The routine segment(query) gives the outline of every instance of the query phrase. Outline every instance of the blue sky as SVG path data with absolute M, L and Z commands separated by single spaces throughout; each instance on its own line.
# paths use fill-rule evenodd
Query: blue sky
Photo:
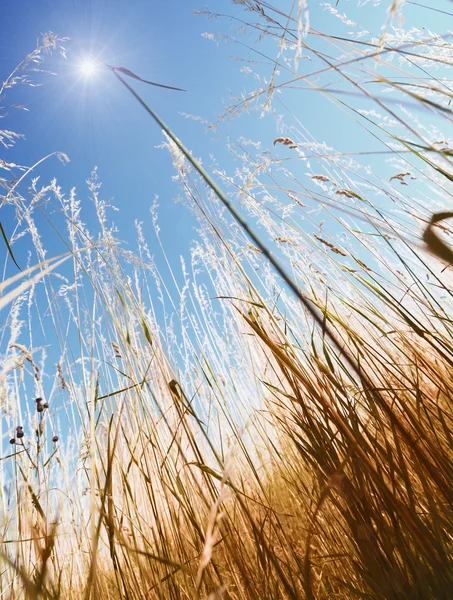
M 89 47 L 109 63 L 124 66 L 147 78 L 187 89 L 186 93 L 169 91 L 134 82 L 135 87 L 196 154 L 208 163 L 210 153 L 218 156 L 226 170 L 235 168 L 212 132 L 206 132 L 200 124 L 184 118 L 181 112 L 198 115 L 211 122 L 229 101 L 229 89 L 236 93 L 252 88 L 255 82 L 239 71 L 242 64 L 231 59 L 231 55 L 259 58 L 243 46 L 218 44 L 202 37 L 203 32 L 229 33 L 231 26 L 227 20 L 211 21 L 193 14 L 191 10 L 206 6 L 211 10 L 247 20 L 250 16 L 240 7 L 224 0 L 209 1 L 201 4 L 179 0 L 174 2 L 99 0 L 79 2 L 64 0 L 4 0 L 2 4 L 2 23 L 0 41 L 0 77 L 4 78 L 31 48 L 40 34 L 50 30 L 73 39 L 67 43 L 68 61 L 63 61 L 54 56 L 44 64 L 58 76 L 35 76 L 43 87 L 13 90 L 9 99 L 26 105 L 31 112 L 10 112 L 2 124 L 26 135 L 26 139 L 8 152 L 8 159 L 23 164 L 32 164 L 50 152 L 63 151 L 72 161 L 65 167 L 54 158 L 39 170 L 42 183 L 54 175 L 65 191 L 76 185 L 80 198 L 86 197 L 85 181 L 94 165 L 98 166 L 103 198 L 113 198 L 120 212 L 113 217 L 120 225 L 122 239 L 133 242 L 135 219 L 148 221 L 149 207 L 155 195 L 159 196 L 162 237 L 175 257 L 186 252 L 193 234 L 188 224 L 188 213 L 172 200 L 179 193 L 171 181 L 173 170 L 168 154 L 156 148 L 162 140 L 161 133 L 130 95 L 108 71 L 89 80 L 78 73 L 78 64 Z M 346 151 L 369 148 L 374 143 L 315 92 L 284 96 L 288 106 L 306 116 L 304 123 L 317 138 Z M 278 132 L 273 118 L 260 119 L 257 114 L 221 126 L 219 131 L 235 137 L 242 135 L 270 145 Z M 378 8 L 368 4 L 358 10 L 354 1 L 342 0 L 337 7 L 377 35 L 385 18 L 386 1 Z M 315 29 L 345 34 L 349 29 L 320 8 L 320 2 L 309 2 L 311 24 Z M 438 26 L 441 21 L 438 13 L 413 5 L 406 5 L 406 22 L 421 27 Z M 275 54 L 276 48 L 268 43 L 256 49 Z M 271 67 L 257 65 L 263 75 L 270 75 Z M 448 9 L 449 1 L 441 0 L 435 5 Z M 19 258 L 26 248 L 16 247 Z M 290 7 L 293 3 L 285 0 L 280 5 Z M 252 38 L 244 38 L 244 43 L 253 45 Z M 85 220 L 90 220 L 87 202 Z M 7 231 L 13 225 L 4 221 Z
M 36 171 L 43 185 L 55 176 L 66 194 L 74 186 L 82 202 L 83 218 L 89 229 L 95 228 L 93 207 L 89 201 L 86 180 L 95 165 L 102 184 L 101 196 L 120 210 L 109 214 L 120 230 L 118 235 L 130 249 L 135 249 L 135 220 L 142 221 L 145 233 L 150 232 L 149 245 L 160 267 L 163 261 L 151 230 L 150 205 L 158 195 L 161 238 L 172 263 L 177 269 L 180 255 L 187 256 L 194 237 L 194 223 L 187 209 L 174 201 L 181 191 L 172 180 L 174 170 L 168 152 L 157 148 L 163 140 L 162 134 L 143 109 L 109 71 L 101 71 L 91 78 L 82 76 L 78 67 L 91 49 L 107 63 L 127 67 L 144 78 L 185 88 L 186 92 L 165 90 L 130 80 L 136 89 L 193 152 L 208 166 L 213 155 L 230 176 L 237 166 L 225 149 L 226 135 L 234 140 L 241 136 L 262 142 L 263 146 L 272 148 L 272 142 L 280 134 L 273 114 L 260 119 L 260 111 L 253 111 L 234 120 L 222 122 L 215 133 L 198 122 L 183 117 L 183 113 L 197 115 L 209 122 L 214 121 L 230 101 L 230 89 L 235 95 L 252 90 L 262 84 L 240 70 L 246 63 L 234 60 L 234 56 L 258 61 L 251 67 L 263 77 L 269 78 L 273 68 L 256 51 L 275 57 L 279 48 L 268 39 L 256 45 L 256 36 L 236 36 L 240 43 L 217 43 L 204 37 L 205 32 L 231 36 L 240 23 L 226 18 L 213 20 L 192 13 L 203 5 L 185 0 L 170 2 L 139 0 L 127 3 L 114 0 L 77 2 L 66 0 L 3 0 L 0 42 L 0 78 L 4 79 L 24 56 L 33 49 L 39 35 L 49 30 L 72 39 L 66 43 L 67 61 L 55 54 L 42 65 L 57 75 L 36 74 L 33 79 L 43 85 L 34 88 L 19 86 L 8 92 L 7 104 L 14 102 L 28 106 L 29 112 L 9 111 L 0 125 L 23 134 L 27 137 L 0 156 L 20 164 L 31 165 L 49 153 L 60 151 L 68 155 L 71 162 L 65 166 L 53 157 Z M 291 110 L 313 136 L 343 152 L 383 149 L 380 145 L 343 112 L 315 91 L 285 90 L 274 104 L 277 111 Z M 377 7 L 370 3 L 341 0 L 337 9 L 378 37 L 385 21 L 387 0 Z M 414 2 L 407 2 L 405 9 L 405 25 L 446 33 L 453 19 Z M 351 28 L 328 13 L 320 2 L 309 2 L 311 28 L 347 37 Z M 209 10 L 247 21 L 254 18 L 240 6 L 225 0 L 210 0 L 204 4 Z M 65 249 L 43 218 L 41 226 L 49 256 L 62 253 Z M 0 218 L 8 236 L 14 227 L 14 212 L 6 206 Z M 15 255 L 22 267 L 26 262 L 27 238 L 23 238 L 14 245 Z M 300 72 L 315 71 L 325 65 L 315 58 L 301 63 Z M 320 50 L 334 54 L 338 51 L 310 34 L 308 41 Z M 439 0 L 435 7 L 448 10 L 452 2 Z M 363 100 L 347 99 L 350 104 L 363 109 Z M 282 0 L 281 6 L 290 9 L 293 0 Z M 9 261 L 7 274 L 15 273 L 15 266 Z M 283 71 L 277 82 L 289 77 Z M 2 244 L 0 258 L 7 252 Z M 300 176 L 307 170 L 302 164 Z M 274 151 L 284 153 L 278 146 Z
M 79 197 L 86 195 L 85 179 L 96 164 L 103 184 L 103 198 L 113 198 L 121 213 L 121 233 L 124 240 L 132 237 L 134 219 L 147 219 L 149 207 L 155 194 L 161 196 L 163 236 L 166 222 L 170 222 L 177 241 L 185 233 L 184 216 L 172 200 L 176 190 L 171 184 L 172 166 L 167 153 L 155 148 L 162 140 L 161 134 L 129 94 L 110 73 L 101 73 L 90 81 L 77 72 L 78 63 L 85 54 L 84 47 L 99 51 L 106 62 L 126 66 L 148 78 L 186 88 L 186 93 L 168 91 L 142 85 L 139 89 L 164 119 L 176 127 L 180 136 L 192 141 L 195 152 L 202 152 L 210 142 L 200 143 L 200 127 L 180 116 L 180 111 L 213 118 L 222 101 L 227 85 L 236 78 L 237 66 L 228 59 L 228 52 L 200 37 L 209 27 L 206 20 L 192 15 L 188 2 L 167 3 L 146 1 L 129 4 L 122 2 L 20 2 L 12 1 L 2 7 L 2 27 L 0 72 L 3 78 L 34 45 L 39 34 L 50 31 L 79 40 L 81 45 L 68 42 L 68 61 L 50 58 L 45 64 L 59 76 L 36 76 L 43 85 L 39 88 L 21 88 L 11 94 L 15 101 L 26 105 L 31 111 L 8 114 L 8 128 L 25 133 L 27 139 L 9 152 L 10 159 L 22 164 L 32 164 L 47 154 L 57 150 L 67 153 L 71 162 L 65 167 L 53 158 L 40 172 L 43 181 L 54 175 L 65 190 L 77 185 Z

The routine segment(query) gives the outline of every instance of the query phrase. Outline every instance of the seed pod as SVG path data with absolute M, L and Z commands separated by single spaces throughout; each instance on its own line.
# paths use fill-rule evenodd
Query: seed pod
M 23 428 L 22 426 L 18 426 L 17 428 L 16 426 L 16 437 L 20 439 L 24 437 L 24 433 Z
M 16 443 L 16 439 L 15 438 L 11 438 L 9 441 L 10 444 L 13 445 Z
M 52 439 L 53 442 L 55 443 L 59 441 L 59 439 L 57 435 L 54 435 Z
M 44 410 L 44 406 L 41 404 L 37 404 L 37 411 L 38 413 L 42 413 Z
M 43 405 L 44 410 L 45 409 L 48 409 L 49 407 L 48 401 L 47 403 L 46 401 Z

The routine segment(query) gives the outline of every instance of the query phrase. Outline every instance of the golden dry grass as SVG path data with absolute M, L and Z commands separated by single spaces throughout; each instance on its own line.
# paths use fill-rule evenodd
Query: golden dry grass
M 149 250 L 147 238 L 160 234 L 139 228 L 137 253 L 125 252 L 108 229 L 96 171 L 88 182 L 104 236 L 97 241 L 84 226 L 76 197 L 65 198 L 55 183 L 28 191 L 34 201 L 4 180 L 4 202 L 15 206 L 18 229 L 25 228 L 35 248 L 35 266 L 2 283 L 0 305 L 4 319 L 0 381 L 4 443 L 0 521 L 1 558 L 0 587 L 4 598 L 164 599 L 363 598 L 372 600 L 449 599 L 453 588 L 452 315 L 448 212 L 422 204 L 428 189 L 451 199 L 451 152 L 433 136 L 376 92 L 371 97 L 403 130 L 390 134 L 378 118 L 374 123 L 396 164 L 407 165 L 388 180 L 310 139 L 296 125 L 275 140 L 274 147 L 307 154 L 320 170 L 303 179 L 276 155 L 252 153 L 239 143 L 231 148 L 242 159 L 244 171 L 226 187 L 239 193 L 240 209 L 167 129 L 165 144 L 174 161 L 186 202 L 199 221 L 199 236 L 181 287 L 171 293 L 174 272 L 160 273 Z M 363 46 L 329 37 L 328 43 L 349 55 L 340 62 L 321 57 L 327 68 L 353 86 L 345 91 L 371 95 L 362 83 L 363 70 L 384 85 L 397 85 L 390 77 L 403 69 L 387 63 L 388 75 L 381 77 L 378 66 L 390 52 L 409 52 L 404 41 L 390 50 L 385 37 Z M 250 2 L 250 27 L 274 38 L 294 37 L 296 48 L 320 56 L 302 25 L 292 13 L 285 28 L 276 4 Z M 44 192 L 68 226 L 67 255 L 47 261 L 36 221 Z M 418 79 L 411 73 L 413 88 L 400 87 L 401 97 L 450 124 L 449 92 L 439 90 L 435 75 L 414 94 Z M 52 322 L 58 366 L 52 372 L 36 342 L 25 342 L 21 329 L 38 330 L 41 322 Z M 418 43 L 410 59 L 444 64 L 444 48 L 436 37 Z M 275 90 L 273 83 L 240 103 L 261 102 L 268 111 Z M 16 399 L 30 394 L 31 388 L 50 400 L 24 409 Z M 334 227 L 320 229 L 314 205 L 332 220 Z M 5 240 L 10 258 L 14 257 L 14 239 Z M 389 198 L 399 209 L 395 211 L 381 198 Z M 341 106 L 357 114 L 356 107 L 341 102 Z M 237 103 L 226 111 L 230 116 L 239 110 Z M 223 210 L 231 210 L 239 228 Z M 340 102 L 330 89 L 321 91 Z M 314 85 L 308 75 L 299 82 Z M 268 268 L 269 258 L 280 275 Z

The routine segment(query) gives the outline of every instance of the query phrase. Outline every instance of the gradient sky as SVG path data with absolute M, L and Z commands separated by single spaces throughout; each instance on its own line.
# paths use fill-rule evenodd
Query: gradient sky
M 110 64 L 123 65 L 150 79 L 187 88 L 186 94 L 140 85 L 138 89 L 164 119 L 177 128 L 179 135 L 191 141 L 196 153 L 206 151 L 211 140 L 200 141 L 201 127 L 180 116 L 181 111 L 211 118 L 221 109 L 227 86 L 237 78 L 237 65 L 228 59 L 228 52 L 201 37 L 201 33 L 211 28 L 205 19 L 191 15 L 190 3 L 139 1 L 128 3 L 113 0 L 77 2 L 45 0 L 39 2 L 3 1 L 0 47 L 0 77 L 4 77 L 33 48 L 39 34 L 50 30 L 81 43 L 68 42 L 68 61 L 62 61 L 55 56 L 46 61 L 44 68 L 51 68 L 58 76 L 35 76 L 43 85 L 38 88 L 15 88 L 8 99 L 26 105 L 31 112 L 11 112 L 2 124 L 13 130 L 25 133 L 27 139 L 8 152 L 9 160 L 28 165 L 57 150 L 67 153 L 71 162 L 65 167 L 53 158 L 39 171 L 43 183 L 53 175 L 67 192 L 74 185 L 82 199 L 87 195 L 85 181 L 96 164 L 103 184 L 102 196 L 107 199 L 114 197 L 114 203 L 121 211 L 121 236 L 126 240 L 134 235 L 134 219 L 149 220 L 148 209 L 155 195 L 160 196 L 163 237 L 169 222 L 175 242 L 187 234 L 181 208 L 172 202 L 177 190 L 170 182 L 174 172 L 167 153 L 155 147 L 163 141 L 160 132 L 136 102 L 110 73 L 100 73 L 92 79 L 84 78 L 78 71 L 78 64 L 85 55 L 85 47 L 97 52 Z
M 170 179 L 174 173 L 168 153 L 156 148 L 163 139 L 157 127 L 111 73 L 103 72 L 90 79 L 84 78 L 77 69 L 88 48 L 98 53 L 106 62 L 127 67 L 145 78 L 187 89 L 185 93 L 159 89 L 134 82 L 135 87 L 194 153 L 208 163 L 210 154 L 217 155 L 226 171 L 234 168 L 221 143 L 198 123 L 184 118 L 181 113 L 195 114 L 211 122 L 229 102 L 229 89 L 236 93 L 252 89 L 256 83 L 239 71 L 243 63 L 231 59 L 231 55 L 253 56 L 245 46 L 218 44 L 202 37 L 203 32 L 230 33 L 232 25 L 226 20 L 213 21 L 193 14 L 192 10 L 204 5 L 184 0 L 168 2 L 148 0 L 121 1 L 117 0 L 1 0 L 0 78 L 4 78 L 33 46 L 40 34 L 48 30 L 73 39 L 67 43 L 68 61 L 54 56 L 44 64 L 58 75 L 36 75 L 35 79 L 44 85 L 38 88 L 18 87 L 9 94 L 7 103 L 16 102 L 26 105 L 31 112 L 11 111 L 2 122 L 3 127 L 26 134 L 26 139 L 7 152 L 8 160 L 30 165 L 49 153 L 59 150 L 66 153 L 71 161 L 66 167 L 53 158 L 39 169 L 42 184 L 55 175 L 65 192 L 75 185 L 80 198 L 87 198 L 85 182 L 94 166 L 98 166 L 103 198 L 113 199 L 120 212 L 112 216 L 120 226 L 122 240 L 134 239 L 134 219 L 149 223 L 149 207 L 155 195 L 159 196 L 162 238 L 175 256 L 186 252 L 192 235 L 187 212 L 172 200 L 179 192 Z M 292 95 L 289 91 L 284 100 L 304 118 L 304 123 L 315 137 L 345 151 L 369 148 L 372 143 L 358 128 L 351 130 L 351 123 L 333 110 L 332 105 L 314 93 Z M 273 117 L 260 119 L 258 114 L 223 124 L 218 132 L 260 140 L 269 147 L 278 133 Z M 341 0 L 337 8 L 377 35 L 385 18 L 386 1 L 377 8 L 368 3 L 358 10 L 354 1 Z M 410 2 L 405 9 L 406 24 L 446 31 L 450 18 Z M 311 1 L 310 22 L 315 29 L 345 34 L 350 29 L 319 6 L 323 3 Z M 213 11 L 233 15 L 246 20 L 251 17 L 243 8 L 225 0 L 209 0 L 203 4 Z M 275 55 L 277 49 L 267 42 L 258 48 Z M 272 67 L 256 65 L 256 69 L 269 77 Z M 448 0 L 438 0 L 435 7 L 448 9 L 451 4 Z M 26 249 L 18 243 L 15 250 L 19 259 Z M 3 215 L 3 224 L 8 233 L 13 226 Z M 84 219 L 90 223 L 90 209 L 87 204 Z M 281 6 L 291 7 L 292 1 L 282 0 Z M 252 43 L 251 38 L 244 38 L 245 43 Z

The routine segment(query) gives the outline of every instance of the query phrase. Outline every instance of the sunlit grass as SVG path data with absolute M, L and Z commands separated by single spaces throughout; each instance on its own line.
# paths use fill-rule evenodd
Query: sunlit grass
M 410 67 L 385 63 L 386 78 L 377 71 L 391 51 L 404 57 L 405 40 L 390 44 L 392 8 L 384 35 L 363 47 L 353 39 L 326 38 L 331 52 L 348 55 L 335 63 L 311 43 L 296 15 L 282 15 L 278 7 L 257 1 L 249 6 L 250 28 L 273 39 L 290 38 L 299 61 L 301 48 L 376 108 L 361 111 L 330 88 L 314 87 L 375 134 L 385 146 L 384 154 L 345 155 L 311 138 L 299 115 L 287 114 L 268 149 L 243 139 L 229 143 L 239 165 L 233 178 L 218 170 L 214 176 L 226 186 L 222 191 L 167 127 L 163 145 L 173 160 L 186 207 L 198 220 L 198 236 L 182 270 L 173 266 L 160 240 L 157 205 L 152 207 L 152 226 L 137 225 L 137 252 L 123 249 L 108 221 L 109 205 L 102 198 L 96 169 L 87 182 L 99 221 L 87 228 L 74 191 L 65 197 L 55 181 L 40 188 L 37 179 L 26 194 L 4 180 L 5 202 L 15 204 L 17 227 L 6 248 L 11 261 L 17 240 L 28 235 L 34 263 L 0 285 L 2 315 L 0 389 L 2 403 L 1 590 L 9 598 L 289 598 L 450 599 L 453 582 L 453 449 L 451 399 L 453 395 L 453 305 L 451 291 L 448 206 L 451 201 L 451 153 L 448 140 L 413 117 L 405 101 L 450 127 L 449 96 L 429 68 L 443 62 L 445 47 L 433 36 L 411 49 L 410 60 L 423 65 L 423 79 Z M 38 226 L 42 197 L 66 222 L 66 255 L 49 258 Z M 226 109 L 230 117 L 255 104 L 265 113 L 273 107 L 276 80 Z M 400 105 L 363 86 L 364 78 L 386 87 L 406 76 L 411 78 L 412 89 L 398 88 Z M 273 66 L 283 69 L 292 80 L 297 64 L 279 56 Z M 392 175 L 384 179 L 377 164 L 380 156 L 391 160 Z M 157 269 L 154 247 L 162 251 L 167 270 Z M 41 51 L 58 45 L 57 38 L 46 38 Z M 233 206 L 238 224 L 223 212 Z

